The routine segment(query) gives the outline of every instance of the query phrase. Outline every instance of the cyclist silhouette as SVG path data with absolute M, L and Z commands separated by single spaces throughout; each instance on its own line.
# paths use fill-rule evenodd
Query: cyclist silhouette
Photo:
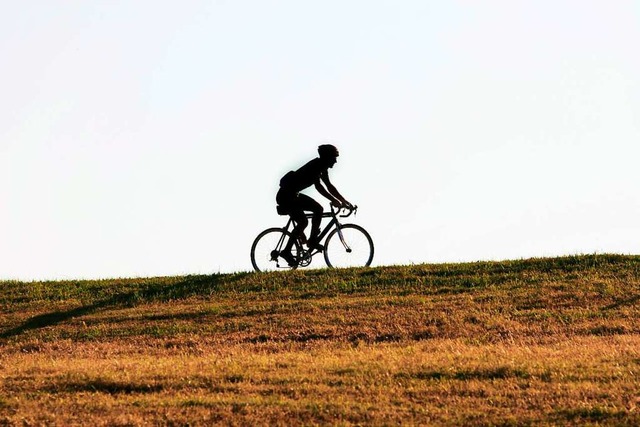
M 280 181 L 280 188 L 276 196 L 278 214 L 290 216 L 295 224 L 291 238 L 287 243 L 280 255 L 292 266 L 296 262 L 291 252 L 294 240 L 298 239 L 307 244 L 310 249 L 316 249 L 321 251 L 325 249 L 319 244 L 318 238 L 323 211 L 323 207 L 314 199 L 299 192 L 313 185 L 319 193 L 328 199 L 337 207 L 343 207 L 352 208 L 352 204 L 343 197 L 329 180 L 328 170 L 336 164 L 339 153 L 335 146 L 328 144 L 318 146 L 319 157 L 310 161 L 295 171 L 291 171 L 284 175 Z M 305 238 L 304 229 L 309 225 L 304 211 L 312 212 L 312 225 L 309 240 Z

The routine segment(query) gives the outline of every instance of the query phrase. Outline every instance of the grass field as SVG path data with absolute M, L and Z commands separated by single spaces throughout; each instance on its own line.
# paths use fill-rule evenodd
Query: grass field
M 233 425 L 394 424 L 538 425 L 545 424 L 640 425 L 640 256 L 593 255 L 528 260 L 258 274 L 250 273 L 223 275 L 92 281 L 37 282 L 0 282 L 0 425 L 208 425 L 214 422 Z

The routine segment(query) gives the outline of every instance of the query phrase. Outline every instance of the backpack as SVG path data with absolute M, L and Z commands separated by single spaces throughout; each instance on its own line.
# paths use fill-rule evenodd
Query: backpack
M 280 187 L 285 187 L 283 188 L 292 187 L 295 181 L 295 172 L 293 171 L 289 171 L 281 178 L 280 183 Z

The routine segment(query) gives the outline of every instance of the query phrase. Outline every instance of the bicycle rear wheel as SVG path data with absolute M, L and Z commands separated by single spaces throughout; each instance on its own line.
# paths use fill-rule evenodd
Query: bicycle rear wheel
M 285 246 L 287 242 L 291 237 L 291 233 L 281 228 L 269 228 L 260 233 L 253 242 L 251 249 L 251 261 L 255 270 L 263 272 L 295 268 L 290 266 L 279 254 Z M 293 256 L 297 259 L 301 249 L 299 243 L 295 242 L 291 250 Z
M 354 224 L 346 224 L 332 230 L 325 242 L 324 256 L 326 264 L 330 267 L 340 268 L 369 266 L 373 260 L 374 250 L 374 244 L 368 232 L 363 228 Z

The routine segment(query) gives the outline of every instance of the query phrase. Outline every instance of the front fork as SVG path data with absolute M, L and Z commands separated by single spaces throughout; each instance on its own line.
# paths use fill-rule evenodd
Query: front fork
M 340 240 L 344 247 L 347 253 L 351 253 L 352 251 L 347 242 L 345 241 L 344 236 L 342 232 L 342 228 L 339 223 L 337 225 L 336 223 L 337 231 L 338 235 Z

